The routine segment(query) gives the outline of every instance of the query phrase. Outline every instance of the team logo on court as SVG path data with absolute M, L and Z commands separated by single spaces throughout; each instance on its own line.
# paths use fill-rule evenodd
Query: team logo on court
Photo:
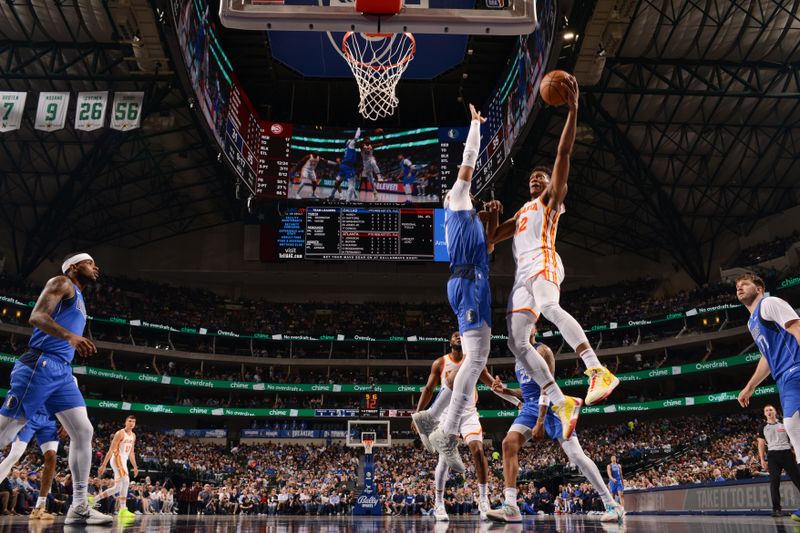
M 16 397 L 10 394 L 9 394 L 6 400 L 5 405 L 6 409 L 11 409 L 15 408 L 18 403 L 18 401 Z
M 283 128 L 281 124 L 275 123 L 271 125 L 270 130 L 272 134 L 277 135 L 281 134 L 283 132 Z

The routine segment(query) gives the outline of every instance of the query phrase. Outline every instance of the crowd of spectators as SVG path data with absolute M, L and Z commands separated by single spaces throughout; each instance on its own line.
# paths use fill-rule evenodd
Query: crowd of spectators
M 796 231 L 789 236 L 755 244 L 741 250 L 735 259 L 729 263 L 728 267 L 747 267 L 755 265 L 784 256 L 786 252 L 792 245 L 800 240 L 800 234 Z

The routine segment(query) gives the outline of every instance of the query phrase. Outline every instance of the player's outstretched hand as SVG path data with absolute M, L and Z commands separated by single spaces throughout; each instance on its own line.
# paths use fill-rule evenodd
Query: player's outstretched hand
M 487 212 L 491 213 L 495 213 L 502 214 L 503 212 L 503 206 L 499 200 L 492 200 L 484 203 L 484 208 Z
M 482 117 L 481 112 L 477 111 L 473 104 L 469 104 L 469 108 L 471 113 L 471 119 L 474 120 L 479 120 L 481 124 L 486 122 L 486 118 Z
M 739 394 L 738 397 L 738 401 L 741 406 L 745 408 L 749 406 L 749 402 L 752 395 L 754 391 L 748 388 L 744 388 Z
M 419 434 L 419 432 L 413 420 L 412 419 L 411 426 L 411 430 L 415 433 Z
M 97 349 L 93 343 L 89 340 L 84 337 L 76 335 L 72 335 L 66 339 L 69 344 L 74 348 L 75 348 L 78 353 L 83 356 L 91 355 L 97 352 Z
M 577 81 L 575 77 L 569 74 L 561 83 L 566 94 L 566 104 L 571 111 L 577 110 L 578 104 L 579 90 Z
M 499 393 L 503 393 L 505 389 L 505 386 L 499 376 L 495 376 L 493 381 L 491 387 L 493 391 Z
M 543 423 L 537 422 L 532 429 L 532 438 L 535 440 L 544 440 L 544 427 Z

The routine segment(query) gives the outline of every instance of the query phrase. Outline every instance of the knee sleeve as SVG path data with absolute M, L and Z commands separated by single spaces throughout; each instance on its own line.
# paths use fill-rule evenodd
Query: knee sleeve
M 443 456 L 440 455 L 439 460 L 436 467 L 435 474 L 435 487 L 437 491 L 444 491 L 446 486 L 447 478 L 449 473 L 449 469 Z
M 517 312 L 508 314 L 507 321 L 509 336 L 508 345 L 512 352 L 530 377 L 541 387 L 555 380 L 544 359 L 533 347 L 529 340 L 533 325 L 532 316 L 528 313 Z
M 490 328 L 484 323 L 479 329 L 466 331 L 462 336 L 462 345 L 464 352 L 464 359 L 456 376 L 446 419 L 442 429 L 448 434 L 458 434 L 461 420 L 464 415 L 474 403 L 474 391 L 479 377 L 486 365 L 490 348 Z
M 783 422 L 793 448 L 795 452 L 795 461 L 800 464 L 800 411 L 796 411 L 791 417 L 784 417 Z
M 12 442 L 25 425 L 27 421 L 25 418 L 21 418 L 15 419 L 4 415 L 0 415 L 0 449 L 4 448 L 12 443 Z
M 117 497 L 123 499 L 127 498 L 130 482 L 129 476 L 122 476 L 118 483 L 119 489 Z
M 570 461 L 578 467 L 580 471 L 594 487 L 606 504 L 613 504 L 614 500 L 610 493 L 608 488 L 604 482 L 597 465 L 585 454 L 576 436 L 572 436 L 569 440 L 560 440 L 562 448 Z

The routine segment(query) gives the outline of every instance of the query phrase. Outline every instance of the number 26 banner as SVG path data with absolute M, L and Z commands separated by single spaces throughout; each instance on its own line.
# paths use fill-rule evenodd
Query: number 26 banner
M 75 112 L 74 130 L 93 131 L 102 128 L 104 124 L 108 98 L 108 91 L 99 91 L 97 92 L 81 92 L 78 94 Z
M 116 92 L 114 98 L 111 114 L 111 120 L 110 127 L 116 130 L 125 131 L 139 127 L 142 113 L 143 92 Z

